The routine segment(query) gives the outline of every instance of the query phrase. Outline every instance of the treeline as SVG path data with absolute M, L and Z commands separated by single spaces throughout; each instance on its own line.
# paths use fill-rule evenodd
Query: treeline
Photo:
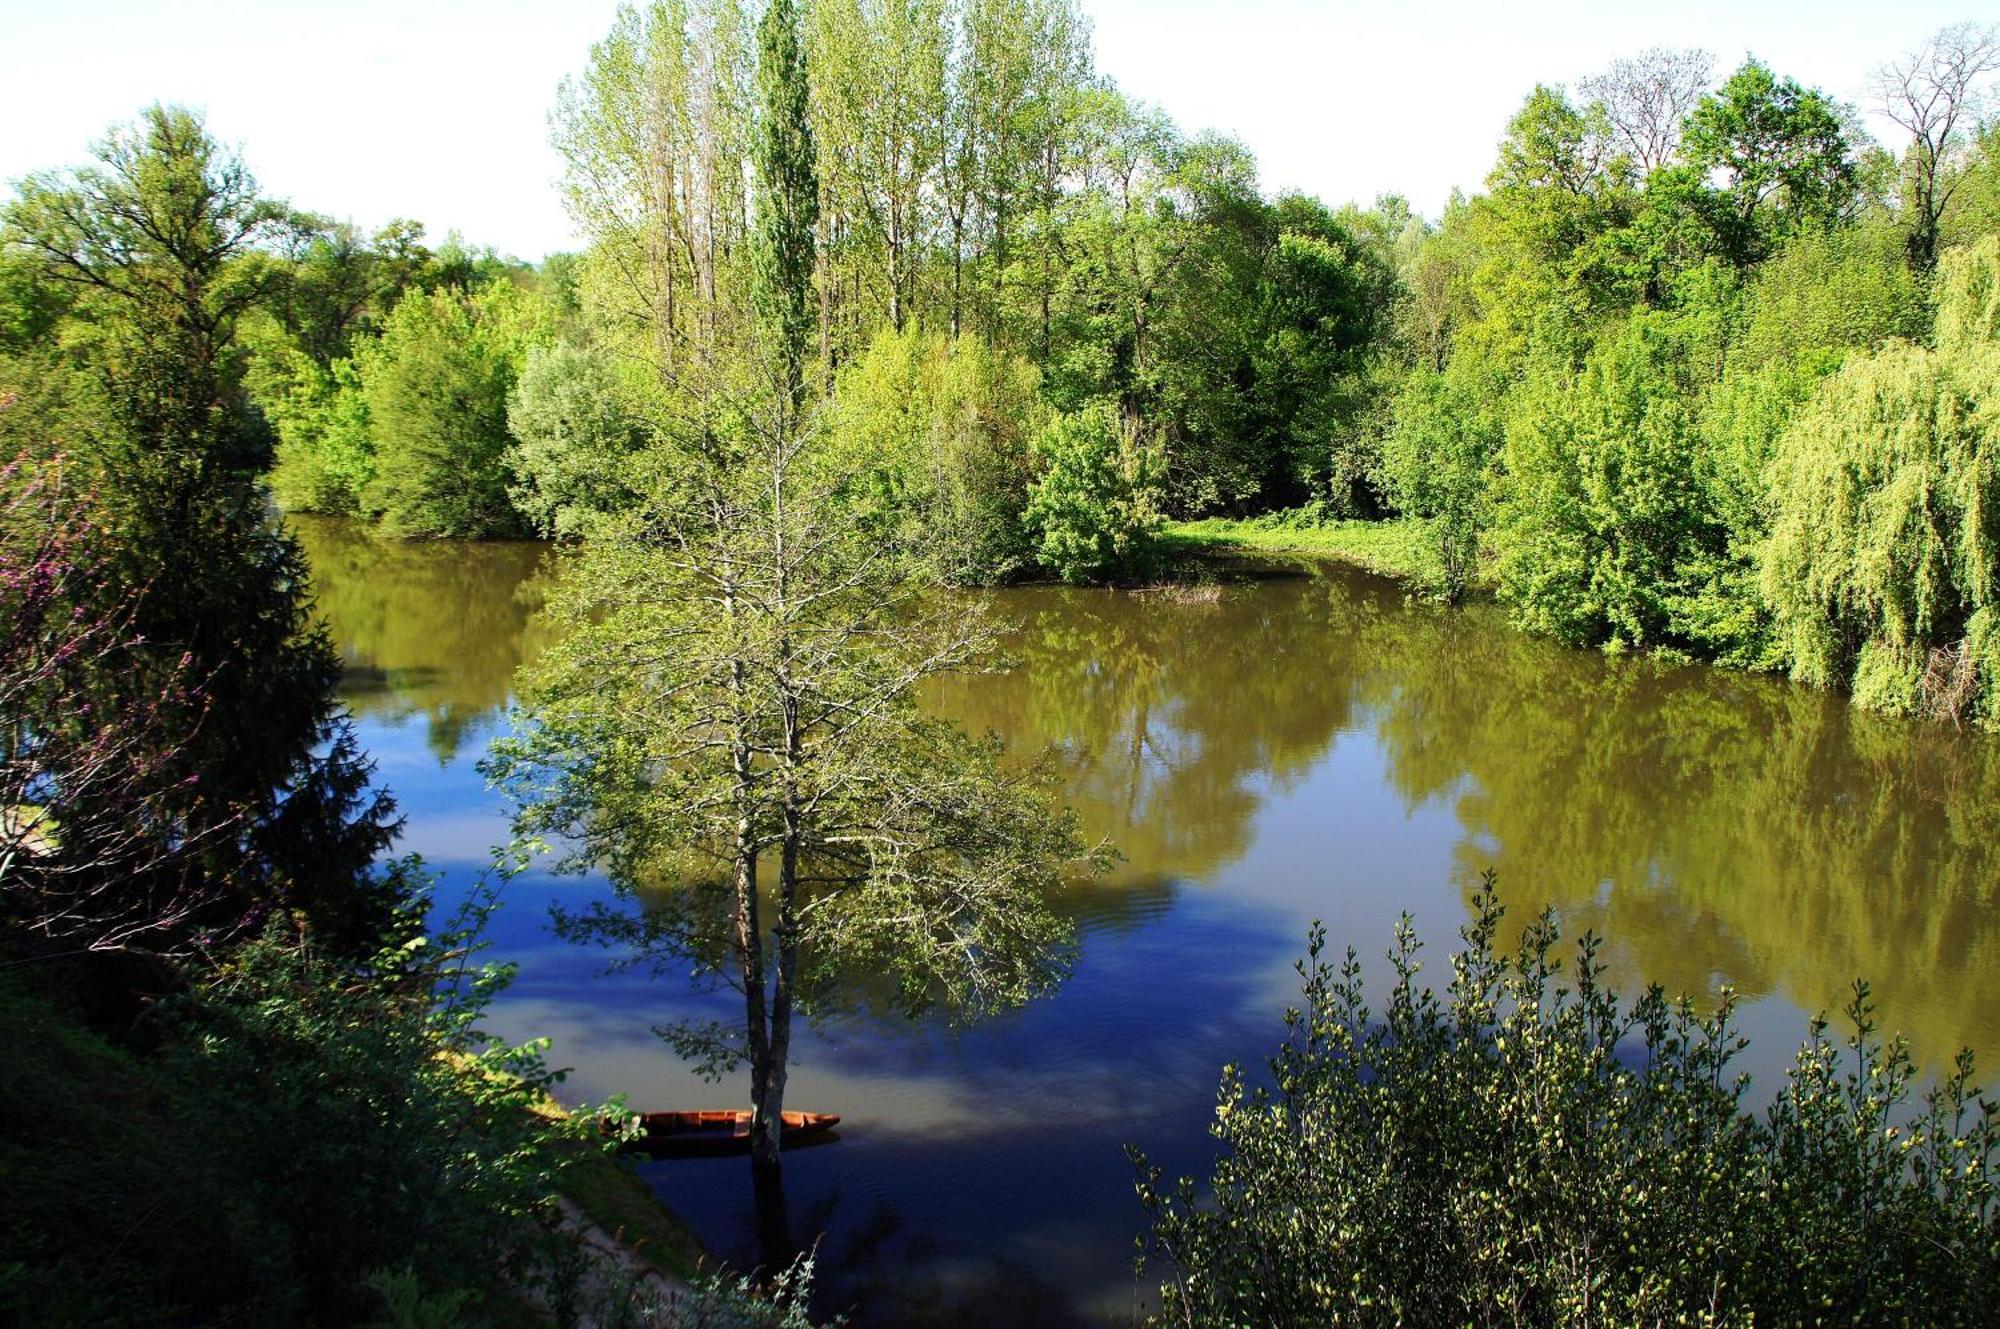
M 817 191 L 811 377 L 826 426 L 885 450 L 875 497 L 886 525 L 935 533 L 941 572 L 980 583 L 1041 569 L 1081 579 L 1127 574 L 1143 564 L 1148 531 L 1163 514 L 1262 510 L 1336 490 L 1376 507 L 1358 437 L 1380 411 L 1370 377 L 1394 307 L 1396 244 L 1415 224 L 1400 203 L 1370 215 L 1260 195 L 1250 153 L 1225 138 L 1186 135 L 1094 72 L 1085 21 L 1068 0 L 814 6 L 804 36 Z M 591 246 L 532 268 L 449 246 L 433 254 L 404 222 L 371 237 L 310 217 L 256 259 L 284 289 L 243 319 L 247 389 L 274 447 L 273 490 L 287 509 L 362 515 L 403 536 L 574 535 L 631 490 L 619 473 L 713 346 L 748 318 L 754 202 L 747 180 L 755 118 L 752 7 L 732 0 L 628 7 L 559 100 L 555 133 L 569 168 L 568 201 Z M 14 348 L 52 340 L 65 311 L 37 306 Z
M 1397 517 L 1422 529 L 1423 578 L 1448 598 L 1491 584 L 1522 626 L 1578 644 L 1663 651 L 1849 687 L 1872 706 L 1974 719 L 1996 714 L 1991 392 L 2000 138 L 1978 116 L 2000 52 L 1989 30 L 1950 28 L 1883 69 L 1871 98 L 1912 136 L 1900 155 L 1869 142 L 1856 109 L 1750 59 L 1718 84 L 1705 54 L 1653 50 L 1568 90 L 1537 86 L 1508 126 L 1486 188 L 1427 223 L 1392 195 L 1365 210 L 1260 194 L 1250 153 L 1224 137 L 1186 134 L 1093 70 L 1087 25 L 1069 0 L 826 1 L 805 20 L 808 120 L 817 172 L 810 373 L 822 426 L 880 458 L 868 495 L 885 529 L 919 539 L 948 580 L 977 583 L 1042 572 L 1085 581 L 1144 575 L 1162 519 L 1283 514 L 1289 523 Z M 750 7 L 736 0 L 629 6 L 559 98 L 554 130 L 587 251 L 540 268 L 422 254 L 404 227 L 365 243 L 329 230 L 292 265 L 302 296 L 259 326 L 253 395 L 280 438 L 273 485 L 288 507 L 367 514 L 401 534 L 579 534 L 630 498 L 629 463 L 750 315 L 755 107 Z
M 1652 650 L 1764 669 L 1852 689 L 1866 705 L 1958 717 L 2000 718 L 2000 656 L 1995 656 L 1995 483 L 1993 282 L 2000 271 L 2000 135 L 1973 131 L 1981 83 L 2000 63 L 1992 32 L 1950 29 L 1881 75 L 1879 102 L 1915 136 L 1900 158 L 1866 142 L 1851 110 L 1752 61 L 1711 90 L 1704 56 L 1656 52 L 1585 85 L 1580 99 L 1539 87 L 1511 124 L 1486 195 L 1454 204 L 1406 269 L 1403 354 L 1411 361 L 1391 404 L 1379 473 L 1386 500 L 1427 525 L 1436 581 L 1449 596 L 1489 577 L 1519 624 L 1576 644 Z

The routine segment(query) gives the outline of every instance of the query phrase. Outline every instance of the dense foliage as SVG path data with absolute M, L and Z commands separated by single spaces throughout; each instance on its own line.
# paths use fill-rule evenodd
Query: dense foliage
M 863 463 L 867 482 L 856 498 L 887 537 L 918 553 L 933 575 L 947 584 L 991 584 L 1023 571 L 1034 559 L 1023 517 L 1034 472 L 1033 439 L 1047 414 L 1033 365 L 970 338 L 952 340 L 938 333 L 883 331 L 862 356 L 842 368 L 835 400 L 837 438 Z
M 1056 416 L 1033 441 L 1042 472 L 1031 488 L 1022 521 L 1035 539 L 1038 560 L 1058 576 L 1076 582 L 1105 581 L 1144 566 L 1155 518 L 1148 456 L 1131 442 L 1123 424 L 1107 404 L 1099 404 L 1080 411 Z
M 1369 1006 L 1354 951 L 1336 967 L 1315 930 L 1289 1039 L 1270 1065 L 1270 1088 L 1251 1089 L 1233 1068 L 1224 1078 L 1213 1130 L 1224 1146 L 1207 1202 L 1191 1180 L 1170 1188 L 1141 1159 L 1140 1192 L 1154 1223 L 1144 1248 L 1166 1265 L 1165 1320 L 1200 1325 L 1979 1324 L 1987 1320 L 2000 1275 L 2000 1109 L 1975 1086 L 1969 1053 L 1915 1105 L 1916 1072 L 1903 1045 L 1876 1036 L 1866 985 L 1856 987 L 1845 1038 L 1816 1020 L 1767 1113 L 1748 1111 L 1730 995 L 1708 1012 L 1652 989 L 1628 1006 L 1606 985 L 1595 939 L 1585 936 L 1566 971 L 1551 916 L 1528 928 L 1513 953 L 1495 945 L 1502 912 L 1488 881 L 1442 994 L 1420 984 L 1418 946 L 1406 922 L 1390 955 L 1394 980 L 1380 1011 Z
M 735 0 L 628 6 L 560 94 L 553 131 L 586 250 L 529 267 L 448 244 L 432 253 L 409 222 L 372 235 L 284 211 L 244 215 L 242 239 L 216 274 L 250 354 L 236 369 L 277 442 L 272 488 L 290 509 L 365 514 L 401 535 L 585 534 L 592 520 L 636 502 L 630 468 L 650 420 L 703 395 L 718 352 L 754 328 L 776 330 L 799 405 L 821 393 L 844 447 L 881 453 L 863 502 L 881 529 L 926 542 L 935 576 L 966 585 L 1037 574 L 1111 581 L 1146 574 L 1112 531 L 1214 514 L 1405 520 L 1422 538 L 1420 578 L 1449 599 L 1491 586 L 1524 627 L 1582 645 L 1649 649 L 1850 685 L 1853 672 L 1798 653 L 1796 567 L 1777 540 L 1780 438 L 1846 361 L 1890 345 L 1990 340 L 1992 296 L 1952 260 L 2000 226 L 2000 170 L 1982 113 L 2000 61 L 1990 30 L 1952 27 L 1882 69 L 1870 102 L 1912 135 L 1900 156 L 1866 141 L 1854 110 L 1752 58 L 1718 82 L 1704 53 L 1650 50 L 1570 89 L 1537 85 L 1508 124 L 1485 188 L 1426 222 L 1391 194 L 1367 210 L 1260 194 L 1251 155 L 1227 138 L 1187 134 L 1094 71 L 1087 24 L 1071 0 L 980 0 L 887 8 L 834 0 L 799 9 L 792 46 L 764 53 L 763 6 Z M 95 296 L 28 281 L 10 253 L 2 370 L 29 415 L 81 423 L 101 408 L 98 388 L 71 372 Z M 1047 435 L 1053 418 L 1118 421 L 1123 482 L 1077 473 L 1078 447 Z M 1938 709 L 1907 679 L 1861 695 L 1892 709 Z M 1983 693 L 1950 689 L 1955 719 L 1990 719 Z M 1964 644 L 1960 636 L 1908 642 L 1903 663 Z
M 530 1113 L 552 1082 L 536 1048 L 489 1044 L 476 1023 L 506 972 L 468 963 L 469 931 L 449 928 L 426 940 L 410 915 L 404 936 L 357 970 L 274 927 L 154 1013 L 144 1043 L 94 1030 L 69 995 L 34 977 L 10 979 L 0 1010 L 13 1042 L 45 1050 L 18 1063 L 0 1100 L 10 1192 L 9 1247 L 22 1262 L 0 1279 L 0 1306 L 45 1325 L 217 1322 L 358 1323 L 379 1307 L 365 1281 L 378 1270 L 412 1269 L 426 1285 L 480 1289 L 489 1306 L 512 1251 L 519 1258 L 562 1156 L 546 1140 L 554 1126 Z M 107 1224 L 123 1236 L 113 1249 L 97 1237 Z
M 528 1251 L 562 1158 L 526 1109 L 551 1080 L 532 1049 L 489 1049 L 472 1023 L 500 975 L 463 966 L 460 934 L 425 939 L 407 873 L 376 870 L 396 823 L 332 696 L 340 664 L 313 612 L 302 548 L 266 507 L 358 516 L 405 537 L 557 536 L 590 542 L 534 695 L 539 724 L 503 755 L 533 832 L 561 833 L 638 907 L 569 917 L 570 932 L 743 990 L 744 1028 L 668 1030 L 681 1051 L 752 1062 L 758 1162 L 774 1166 L 791 1016 L 847 1001 L 975 1014 L 1015 1004 L 1061 977 L 1069 933 L 1046 899 L 1082 843 L 997 750 L 922 718 L 911 689 L 980 662 L 993 642 L 971 606 L 926 589 L 1028 576 L 1125 583 L 1153 575 L 1165 518 L 1256 517 L 1266 532 L 1380 518 L 1447 599 L 1490 585 L 1518 625 L 1569 643 L 1785 671 L 1883 710 L 2000 726 L 2000 137 L 1985 113 L 2000 54 L 1993 29 L 1950 27 L 1881 71 L 1872 101 L 1910 136 L 1892 150 L 1866 141 L 1854 110 L 1751 57 L 1719 81 L 1702 53 L 1651 51 L 1577 87 L 1535 86 L 1509 123 L 1484 188 L 1427 222 L 1392 195 L 1363 210 L 1264 194 L 1241 144 L 1182 130 L 1099 75 L 1076 0 L 660 0 L 623 7 L 553 116 L 584 252 L 523 265 L 396 222 L 370 236 L 272 200 L 188 110 L 156 106 L 109 134 L 86 166 L 20 180 L 0 227 L 0 965 L 0 1023 L 45 1044 L 0 1093 L 0 1166 L 10 1186 L 0 1307 L 53 1322 L 477 1317 L 497 1269 L 528 1281 L 566 1257 Z M 1914 1111 L 1907 1059 L 1874 1041 L 1858 998 L 1852 1072 L 1818 1027 L 1769 1114 L 1745 1113 L 1728 1019 L 1649 995 L 1621 1009 L 1585 951 L 1565 992 L 1545 924 L 1502 958 L 1486 906 L 1445 998 L 1417 990 L 1407 938 L 1385 1022 L 1361 1005 L 1358 970 L 1314 963 L 1272 1097 L 1225 1085 L 1215 1208 L 1146 1183 L 1176 1312 L 1225 1320 L 1971 1322 L 1995 1291 L 1992 1116 L 1962 1068 Z M 135 1129 L 163 1147 L 125 1167 Z
M 1383 502 L 1424 531 L 1427 567 L 1413 569 L 1453 599 L 1478 582 L 1491 586 L 1520 626 L 1570 642 L 1768 669 L 1850 689 L 1867 706 L 1995 723 L 1987 648 L 1986 424 L 1992 385 L 1979 369 L 1992 343 L 1989 198 L 2000 169 L 1992 138 L 1970 132 L 2000 62 L 1991 31 L 1960 26 L 1883 70 L 1875 100 L 1917 136 L 1901 161 L 1857 136 L 1855 116 L 1752 59 L 1714 88 L 1702 53 L 1653 51 L 1583 84 L 1583 99 L 1538 87 L 1510 125 L 1486 193 L 1458 203 L 1399 250 L 1400 303 L 1384 346 L 1395 387 L 1375 478 Z
M 5 213 L 7 251 L 69 297 L 68 324 L 55 357 L 70 388 L 52 399 L 1 398 L 30 460 L 8 471 L 8 507 L 27 521 L 26 547 L 71 517 L 15 495 L 40 485 L 58 450 L 70 455 L 75 488 L 92 492 L 92 511 L 79 518 L 98 533 L 85 548 L 72 534 L 57 544 L 103 565 L 68 580 L 73 590 L 113 595 L 113 601 L 74 605 L 81 617 L 119 620 L 118 676 L 179 671 L 183 706 L 162 722 L 175 736 L 152 750 L 171 765 L 171 782 L 156 786 L 153 813 L 201 830 L 211 902 L 179 920 L 176 942 L 247 928 L 274 907 L 300 908 L 362 951 L 381 922 L 380 903 L 355 886 L 393 832 L 390 803 L 367 788 L 368 770 L 331 698 L 339 662 L 312 618 L 299 547 L 268 519 L 258 474 L 268 461 L 268 438 L 247 399 L 240 325 L 277 288 L 262 248 L 282 241 L 294 223 L 285 209 L 262 198 L 243 164 L 220 150 L 186 111 L 153 107 L 137 126 L 115 130 L 98 149 L 96 166 L 30 177 Z M 135 687 L 166 700 L 153 682 Z

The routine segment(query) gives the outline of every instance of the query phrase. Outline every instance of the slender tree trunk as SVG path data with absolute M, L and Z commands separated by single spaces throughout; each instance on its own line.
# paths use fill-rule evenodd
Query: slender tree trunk
M 902 248 L 898 239 L 893 234 L 888 241 L 889 287 L 889 319 L 894 332 L 902 333 L 904 326 L 904 311 L 902 297 L 902 285 L 903 277 L 901 265 Z
M 836 278 L 830 256 L 829 238 L 832 223 L 825 219 L 829 209 L 823 209 L 818 243 L 815 258 L 818 274 L 816 289 L 819 311 L 820 333 L 820 358 L 823 371 L 830 376 L 834 367 L 832 330 L 834 285 Z
M 734 851 L 735 949 L 746 1006 L 746 1042 L 751 1079 L 753 1171 L 778 1166 L 778 1135 L 771 1127 L 782 1107 L 783 1079 L 781 1068 L 775 1076 L 768 1013 L 762 932 L 757 887 L 757 847 L 753 805 L 755 777 L 747 712 L 747 675 L 740 655 L 730 666 L 735 712 L 731 744 L 732 772 L 737 809 Z M 738 613 L 734 581 L 724 583 L 724 617 L 733 620 Z M 775 1078 L 776 1104 L 771 1103 Z
M 963 212 L 953 217 L 953 269 L 950 329 L 953 340 L 957 339 L 961 332 L 963 249 Z

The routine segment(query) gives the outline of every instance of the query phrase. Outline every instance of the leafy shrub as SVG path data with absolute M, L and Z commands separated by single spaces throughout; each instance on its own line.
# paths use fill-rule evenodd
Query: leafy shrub
M 1937 302 L 1936 337 L 1937 348 L 1948 353 L 2000 341 L 2000 235 L 1989 235 L 1975 243 L 1947 253 L 1936 272 L 1934 295 Z
M 1396 401 L 1393 426 L 1383 448 L 1382 479 L 1391 501 L 1405 514 L 1424 521 L 1431 580 L 1446 600 L 1458 601 L 1477 571 L 1482 537 L 1491 522 L 1491 476 L 1504 441 L 1504 406 L 1508 384 L 1505 376 L 1468 354 L 1454 358 L 1443 372 L 1419 371 L 1411 376 Z
M 391 312 L 379 341 L 368 353 L 364 379 L 365 400 L 375 444 L 375 473 L 361 496 L 363 509 L 396 535 L 478 537 L 516 533 L 521 525 L 507 494 L 508 396 L 514 384 L 519 349 L 511 289 L 503 284 L 471 297 L 457 291 L 411 292 Z
M 0 991 L 0 1033 L 23 1052 L 0 1089 L 0 1165 L 11 1199 L 0 1233 L 24 1266 L 0 1282 L 0 1323 L 14 1313 L 39 1326 L 180 1323 L 350 1324 L 381 1307 L 367 1280 L 379 1270 L 404 1270 L 426 1290 L 482 1310 L 493 1302 L 511 1258 L 524 1247 L 589 1116 L 557 1120 L 536 1113 L 559 1075 L 545 1067 L 538 1042 L 512 1048 L 484 1037 L 478 1021 L 511 972 L 475 961 L 485 900 L 430 937 L 413 909 L 399 938 L 362 966 L 327 958 L 309 939 L 275 926 L 194 987 L 164 1002 L 145 1046 L 92 1030 L 81 1006 L 18 984 Z M 67 974 L 66 991 L 88 987 Z
M 1496 534 L 1501 591 L 1520 624 L 1576 645 L 1680 646 L 1688 637 L 1677 603 L 1696 586 L 1691 573 L 1726 543 L 1700 468 L 1701 448 L 1693 413 L 1705 384 L 1703 366 L 1714 330 L 1705 319 L 1643 311 L 1599 342 L 1581 371 L 1538 363 L 1515 400 L 1504 453 L 1506 473 Z
M 883 331 L 839 377 L 837 417 L 842 447 L 866 461 L 867 491 L 859 496 L 887 535 L 917 550 L 940 579 L 953 584 L 992 584 L 1015 574 L 1033 560 L 1023 521 L 1032 469 L 1030 441 L 1047 413 L 1039 398 L 1039 376 L 1031 365 L 970 337 L 953 339 L 912 329 L 902 333 Z
M 1150 557 L 1157 528 L 1149 462 L 1143 450 L 1130 441 L 1111 404 L 1100 404 L 1055 417 L 1035 440 L 1035 453 L 1044 469 L 1031 488 L 1024 521 L 1037 540 L 1036 555 L 1041 565 L 1067 582 L 1104 582 L 1141 571 Z
M 278 504 L 287 511 L 349 515 L 360 511 L 361 499 L 375 476 L 375 447 L 361 381 L 368 347 L 358 358 L 336 360 L 326 369 L 296 348 L 272 346 L 255 363 L 250 385 L 258 404 L 275 429 L 278 440 L 269 482 Z
M 1731 1071 L 1741 1048 L 1729 995 L 1707 1016 L 1653 988 L 1627 1008 L 1603 983 L 1596 939 L 1586 936 L 1565 976 L 1551 915 L 1527 929 L 1516 954 L 1495 952 L 1501 912 L 1488 877 L 1443 995 L 1418 984 L 1419 948 L 1406 918 L 1390 955 L 1396 979 L 1380 1015 L 1367 1006 L 1354 951 L 1337 968 L 1324 958 L 1325 931 L 1313 929 L 1300 1009 L 1287 1013 L 1289 1038 L 1271 1064 L 1272 1089 L 1249 1090 L 1237 1069 L 1225 1070 L 1213 1131 L 1224 1145 L 1207 1199 L 1190 1179 L 1171 1187 L 1134 1151 L 1152 1231 L 1142 1248 L 1166 1262 L 1165 1319 L 1192 1324 L 1626 1325 L 1985 1324 L 2000 1284 L 2000 1109 L 1973 1086 L 1970 1053 L 1912 1110 L 1913 1067 L 1903 1043 L 1877 1037 L 1866 986 L 1857 983 L 1851 1037 L 1838 1043 L 1816 1019 L 1774 1104 L 1761 1119 L 1743 1108 L 1748 1079 Z
M 508 491 L 517 510 L 541 533 L 562 538 L 584 535 L 593 520 L 625 508 L 633 501 L 622 463 L 643 443 L 644 430 L 623 404 L 614 365 L 604 353 L 560 344 L 531 350 L 509 400 L 507 422 L 515 441 L 507 456 L 507 467 L 516 478 Z

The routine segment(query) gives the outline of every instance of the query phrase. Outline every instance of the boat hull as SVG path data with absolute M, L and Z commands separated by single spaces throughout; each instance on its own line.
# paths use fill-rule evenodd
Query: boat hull
M 709 1111 L 638 1113 L 639 1131 L 625 1148 L 656 1158 L 724 1156 L 751 1152 L 750 1111 L 721 1110 Z M 790 1150 L 835 1142 L 838 1137 L 831 1132 L 841 1119 L 837 1115 L 789 1111 L 782 1114 L 780 1149 Z

